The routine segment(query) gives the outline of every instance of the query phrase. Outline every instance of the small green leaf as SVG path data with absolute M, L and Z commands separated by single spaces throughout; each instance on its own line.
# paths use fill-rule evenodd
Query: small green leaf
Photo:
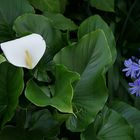
M 99 140 L 134 140 L 133 129 L 131 127 L 125 120 L 121 115 L 114 111 L 106 107 L 103 110 L 103 112 L 99 113 L 95 121 L 95 122 L 90 125 L 89 126 L 86 130 L 87 131 L 82 132 L 81 136 L 81 140 L 94 140 L 92 139 Z
M 91 5 L 92 6 L 100 10 L 106 11 L 109 12 L 114 12 L 114 0 L 89 0 L 89 1 Z
M 45 12 L 44 15 L 50 19 L 50 21 L 51 19 L 53 23 L 56 28 L 62 30 L 76 30 L 78 27 L 73 21 L 67 18 L 61 14 L 57 13 L 55 13 Z
M 6 58 L 4 56 L 0 55 L 0 64 L 6 61 Z
M 112 61 L 110 50 L 104 33 L 102 30 L 97 30 L 97 31 L 89 33 L 82 37 L 76 45 L 74 45 L 66 47 L 59 52 L 54 58 L 55 62 L 63 64 L 69 68 L 70 70 L 78 72 L 81 76 L 81 79 L 75 84 L 74 91 L 73 104 L 74 114 L 77 116 L 70 116 L 67 122 L 67 128 L 71 130 L 72 131 L 83 131 L 94 119 L 97 114 L 102 108 L 104 105 L 106 101 L 108 96 L 107 93 L 107 89 L 104 75 L 106 66 L 113 62 Z
M 6 62 L 4 62 L 0 64 L 0 96 L 0 106 L 2 105 L 6 106 L 5 107 L 0 117 L 1 119 L 1 124 L 2 126 L 13 117 L 15 111 L 18 104 L 18 99 L 20 95 L 22 92 L 24 84 L 23 77 L 23 73 L 22 69 L 18 68 L 17 68 Z
M 45 69 L 43 72 L 43 70 L 38 68 L 38 69 L 35 70 L 34 75 L 34 79 L 35 77 L 38 81 L 47 82 L 51 82 L 51 80 L 48 75 Z
M 67 113 L 73 113 L 72 106 L 73 89 L 71 84 L 76 80 L 80 79 L 79 78 L 79 76 L 77 73 L 69 71 L 63 66 L 61 65 L 57 65 L 54 73 L 56 81 L 55 82 L 54 89 L 54 93 L 51 93 L 51 95 L 52 97 L 47 96 L 50 94 L 44 92 L 33 80 L 30 80 L 27 84 L 27 86 L 25 92 L 25 96 L 33 103 L 38 106 L 46 106 L 50 105 L 58 109 L 59 111 Z M 45 91 L 48 92 L 52 92 L 49 90 Z
M 12 29 L 13 23 L 16 18 L 21 15 L 25 13 L 34 13 L 34 11 L 33 7 L 29 4 L 27 0 L 1 0 L 0 3 L 0 42 L 3 42 L 14 38 L 15 36 L 15 34 L 13 30 Z
M 110 28 L 102 18 L 98 15 L 93 15 L 95 16 L 92 16 L 83 21 L 80 26 L 78 32 L 78 37 L 79 39 L 83 37 L 86 34 L 96 30 L 99 29 L 103 30 L 105 34 L 106 38 L 108 42 L 108 44 L 110 48 L 112 55 L 113 62 L 112 60 L 113 64 L 114 63 L 117 55 L 116 48 L 115 39 L 113 34 Z

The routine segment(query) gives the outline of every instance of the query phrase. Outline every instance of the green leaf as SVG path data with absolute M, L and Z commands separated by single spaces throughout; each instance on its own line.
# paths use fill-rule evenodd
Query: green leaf
M 100 10 L 106 11 L 109 12 L 114 12 L 114 0 L 89 0 L 89 1 L 91 5 L 92 6 Z
M 58 121 L 54 119 L 54 118 L 51 114 L 47 109 L 43 109 L 45 110 L 41 110 L 34 112 L 36 113 L 33 113 L 29 123 L 29 127 L 28 125 L 29 129 L 27 130 L 32 131 L 37 131 L 41 134 L 40 135 L 44 136 L 48 138 L 51 138 L 56 137 L 59 132 L 60 125 Z
M 74 113 L 76 117 L 74 115 L 70 117 L 69 118 L 67 122 L 67 128 L 71 130 L 72 131 L 81 131 L 85 129 L 94 119 L 94 118 L 104 105 L 106 101 L 108 96 L 107 93 L 107 89 L 104 75 L 106 66 L 113 62 L 112 61 L 110 50 L 103 31 L 99 30 L 90 33 L 81 38 L 79 42 L 75 45 L 70 46 L 66 47 L 54 57 L 55 62 L 63 64 L 69 68 L 71 70 L 78 72 L 81 76 L 81 77 L 80 81 L 75 84 L 73 102 Z
M 62 30 L 76 30 L 78 26 L 71 20 L 62 15 L 63 14 L 55 13 L 45 12 L 44 15 L 50 19 L 50 21 L 51 19 L 53 23 L 56 28 Z
M 36 83 L 31 80 L 27 83 L 27 86 L 25 92 L 25 96 L 33 103 L 38 106 L 46 106 L 50 105 L 58 109 L 59 111 L 67 113 L 73 113 L 72 106 L 73 89 L 71 84 L 76 80 L 80 79 L 79 78 L 79 76 L 77 73 L 69 71 L 63 66 L 61 65 L 57 65 L 54 73 L 56 81 L 55 82 L 54 88 L 51 89 L 54 90 L 54 93 L 51 93 L 51 95 L 52 97 L 47 96 L 49 95 L 51 91 L 48 86 L 48 90 L 46 90 L 47 93 L 39 87 Z
M 43 70 L 39 68 L 35 70 L 34 75 L 34 79 L 35 77 L 38 81 L 45 82 L 49 82 L 47 83 L 51 82 L 51 80 L 49 76 L 48 75 L 47 71 L 45 69 L 43 72 Z
M 3 129 L 0 134 L 0 139 L 3 140 L 17 140 L 15 139 L 22 140 L 44 140 L 44 136 L 45 138 L 46 136 L 47 140 L 51 140 L 53 139 L 55 140 L 55 138 L 58 134 L 60 130 L 60 124 L 47 109 L 43 109 L 43 110 L 36 111 L 32 111 L 32 112 L 28 110 L 24 111 L 25 112 L 23 116 L 23 110 L 20 114 L 19 111 L 17 115 L 16 122 L 17 126 L 7 126 L 4 128 Z M 23 125 L 19 125 L 19 123 L 21 124 Z M 24 118 L 24 122 L 23 120 Z
M 2 105 L 6 106 L 5 107 L 0 117 L 1 119 L 1 126 L 2 126 L 13 117 L 14 113 L 15 110 L 18 104 L 18 99 L 20 95 L 22 92 L 24 84 L 23 77 L 23 73 L 22 69 L 18 68 L 17 68 L 6 62 L 4 62 L 0 64 L 0 96 L 0 106 Z
M 27 0 L 37 9 L 38 9 L 42 11 L 57 12 L 61 12 L 61 9 L 60 0 Z
M 115 46 L 116 46 L 115 41 L 114 35 L 113 34 L 110 28 L 106 23 L 100 16 L 96 15 L 92 16 L 88 18 L 83 22 L 81 24 L 78 31 L 78 37 L 79 39 L 83 37 L 85 34 L 89 33 L 98 29 L 102 29 L 104 32 L 108 42 L 108 44 L 110 48 L 112 56 L 113 61 L 111 62 L 115 62 L 115 61 L 117 54 Z
M 81 136 L 81 140 L 94 140 L 92 139 L 99 140 L 134 140 L 133 130 L 121 115 L 114 111 L 106 107 L 105 107 L 103 111 L 97 117 L 95 121 L 95 122 L 90 125 L 89 126 L 86 130 L 87 131 L 82 132 Z
M 16 18 L 21 15 L 25 13 L 34 13 L 34 11 L 33 7 L 29 4 L 27 0 L 1 0 L 0 3 L 0 42 L 1 42 L 12 39 L 15 37 L 14 32 L 12 29 L 13 23 Z
M 53 27 L 50 20 L 47 17 L 39 15 L 31 14 L 25 14 L 25 15 L 18 17 L 15 22 L 14 27 L 13 27 L 18 36 L 23 36 L 32 33 L 37 33 L 41 35 L 42 35 L 46 42 L 48 48 L 47 49 L 47 54 L 45 56 L 45 61 L 47 61 L 47 59 L 51 59 L 55 53 L 61 49 L 62 47 L 62 40 L 60 31 L 53 28 Z
M 134 132 L 136 140 L 139 140 L 140 138 L 140 131 L 139 133 L 140 127 L 140 111 L 133 107 L 123 102 L 117 101 L 116 101 L 111 104 L 111 108 L 113 109 L 122 115 L 128 122 L 129 123 L 134 127 Z
M 1 55 L 0 56 L 0 64 L 6 61 L 5 57 Z

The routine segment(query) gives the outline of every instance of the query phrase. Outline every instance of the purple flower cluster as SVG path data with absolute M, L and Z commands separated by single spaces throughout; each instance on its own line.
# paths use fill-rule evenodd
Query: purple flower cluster
M 133 83 L 129 83 L 129 87 L 130 86 L 129 90 L 131 94 L 136 94 L 136 96 L 140 96 L 140 60 L 138 59 L 133 60 L 131 59 L 129 59 L 127 60 L 124 61 L 125 68 L 121 71 L 125 72 L 127 78 L 128 77 L 130 76 L 134 81 Z

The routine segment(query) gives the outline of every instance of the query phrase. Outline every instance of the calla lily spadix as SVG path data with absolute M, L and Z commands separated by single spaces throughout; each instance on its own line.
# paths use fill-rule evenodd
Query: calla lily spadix
M 33 34 L 28 35 L 17 39 L 5 42 L 0 44 L 1 46 L 1 48 L 8 61 L 12 64 L 19 67 L 23 67 L 29 69 L 33 69 L 37 64 L 42 57 L 44 53 L 46 48 L 46 44 L 42 36 L 38 34 L 33 33 Z

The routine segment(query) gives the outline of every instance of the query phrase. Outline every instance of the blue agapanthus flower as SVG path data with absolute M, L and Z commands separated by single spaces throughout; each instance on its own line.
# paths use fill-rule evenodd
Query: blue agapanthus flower
M 127 60 L 126 61 L 125 59 L 124 64 L 126 68 L 125 68 L 121 71 L 126 72 L 126 77 L 131 76 L 131 78 L 137 78 L 140 74 L 140 61 L 138 61 L 138 63 L 135 62 L 130 59 Z
M 127 78 L 129 75 L 134 81 L 133 83 L 129 83 L 130 88 L 129 89 L 130 93 L 132 94 L 136 94 L 136 96 L 140 96 L 140 59 L 134 57 L 131 59 L 125 60 L 124 62 L 125 68 L 121 71 L 125 72 Z
M 129 89 L 129 90 L 131 94 L 136 94 L 136 96 L 140 96 L 140 78 L 138 79 L 136 79 L 133 83 L 129 83 L 130 88 Z

